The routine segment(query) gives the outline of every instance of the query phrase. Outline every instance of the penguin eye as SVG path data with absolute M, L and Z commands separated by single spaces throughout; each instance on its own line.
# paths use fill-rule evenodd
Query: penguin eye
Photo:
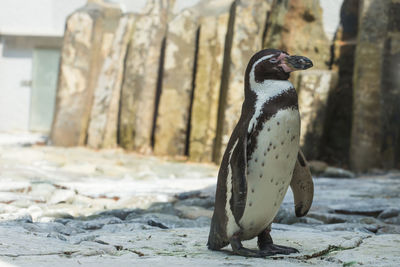
M 269 61 L 272 63 L 277 63 L 278 61 L 278 59 L 276 58 L 271 58 Z

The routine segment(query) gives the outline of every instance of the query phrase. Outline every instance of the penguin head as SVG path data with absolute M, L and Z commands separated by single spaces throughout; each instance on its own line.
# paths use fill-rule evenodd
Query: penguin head
M 260 83 L 266 80 L 287 80 L 289 77 L 291 72 L 298 70 L 304 70 L 314 66 L 311 60 L 305 57 L 301 56 L 290 56 L 287 52 L 275 49 L 265 49 L 258 52 L 251 58 L 249 63 L 247 67 L 246 74 L 253 75 L 256 82 Z

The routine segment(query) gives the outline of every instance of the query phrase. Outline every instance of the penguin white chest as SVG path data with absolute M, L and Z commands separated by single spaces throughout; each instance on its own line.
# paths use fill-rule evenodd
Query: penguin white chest
M 298 110 L 293 107 L 288 109 L 280 110 L 268 120 L 264 124 L 257 136 L 257 144 L 251 144 L 257 146 L 249 157 L 247 164 L 247 199 L 245 209 L 242 217 L 239 223 L 243 230 L 244 239 L 250 239 L 257 235 L 267 227 L 272 221 L 279 209 L 290 183 L 299 148 L 300 122 L 300 118 Z

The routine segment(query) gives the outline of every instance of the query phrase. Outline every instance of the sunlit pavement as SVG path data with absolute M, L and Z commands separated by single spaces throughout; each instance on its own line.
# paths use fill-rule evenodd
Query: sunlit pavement
M 201 265 L 222 266 L 227 264 L 285 266 L 337 266 L 362 264 L 366 266 L 395 266 L 399 261 L 398 250 L 400 241 L 398 212 L 400 176 L 395 171 L 378 177 L 351 179 L 315 179 L 316 188 L 314 205 L 308 217 L 300 219 L 293 215 L 293 198 L 289 190 L 276 221 L 285 224 L 274 224 L 272 234 L 276 243 L 296 247 L 301 253 L 287 256 L 277 256 L 272 259 L 247 259 L 232 255 L 228 246 L 224 252 L 213 252 L 206 249 L 209 219 L 212 213 L 212 198 L 217 172 L 217 165 L 186 163 L 129 153 L 119 149 L 98 151 L 84 148 L 60 148 L 45 146 L 46 138 L 39 135 L 21 134 L 0 134 L 0 266 L 52 266 L 57 263 L 66 266 L 76 266 L 82 264 L 86 266 L 133 265 L 153 266 L 176 265 Z M 201 189 L 201 194 L 189 195 L 187 199 L 175 197 L 178 193 Z M 257 247 L 253 240 L 246 243 L 248 247 Z

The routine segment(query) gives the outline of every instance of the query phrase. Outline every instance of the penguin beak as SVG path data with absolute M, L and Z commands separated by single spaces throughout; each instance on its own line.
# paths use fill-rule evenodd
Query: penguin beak
M 313 65 L 312 61 L 306 57 L 293 55 L 295 56 L 290 56 L 286 55 L 281 61 L 281 64 L 278 66 L 281 66 L 285 72 L 290 72 L 298 70 L 304 70 L 312 67 Z

